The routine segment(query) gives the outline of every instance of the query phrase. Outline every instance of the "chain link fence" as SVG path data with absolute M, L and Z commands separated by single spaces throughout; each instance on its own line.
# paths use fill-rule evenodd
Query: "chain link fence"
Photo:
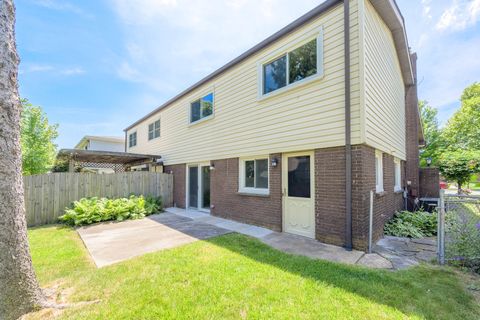
M 444 190 L 441 190 L 438 212 L 438 257 L 440 265 L 446 263 L 471 269 L 480 273 L 480 196 L 464 195 L 457 195 L 445 194 Z

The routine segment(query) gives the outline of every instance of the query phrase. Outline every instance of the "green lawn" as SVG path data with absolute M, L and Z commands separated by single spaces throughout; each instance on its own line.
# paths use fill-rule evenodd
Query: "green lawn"
M 59 316 L 64 319 L 301 319 L 480 319 L 480 308 L 465 288 L 458 275 L 452 270 L 424 266 L 400 272 L 378 271 L 315 260 L 282 253 L 246 236 L 232 234 L 198 242 L 178 248 L 159 252 L 100 269 L 95 268 L 75 231 L 67 228 L 47 227 L 29 230 L 34 266 L 42 286 L 59 285 L 71 293 L 68 300 L 75 302 L 100 299 L 101 303 L 68 309 Z

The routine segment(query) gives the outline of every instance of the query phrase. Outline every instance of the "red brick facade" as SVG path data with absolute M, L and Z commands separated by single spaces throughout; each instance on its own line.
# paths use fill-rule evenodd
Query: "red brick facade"
M 212 215 L 269 228 L 276 231 L 282 231 L 282 154 L 271 154 L 270 159 L 275 158 L 279 161 L 277 166 L 273 167 L 269 163 L 269 185 L 270 191 L 268 196 L 245 194 L 239 193 L 239 159 L 235 158 L 211 161 L 215 168 L 211 173 L 211 211 Z M 342 246 L 345 245 L 345 147 L 315 149 L 315 235 L 316 239 L 323 242 Z M 352 147 L 352 224 L 354 249 L 366 249 L 368 240 L 370 191 L 375 191 L 375 149 L 365 145 L 357 145 Z M 384 154 L 383 161 L 384 183 L 384 191 L 380 194 L 374 193 L 374 240 L 380 238 L 383 233 L 384 224 L 391 218 L 396 211 L 404 209 L 404 202 L 402 192 L 394 192 L 394 157 Z M 174 200 L 177 207 L 185 208 L 185 179 L 186 165 L 165 166 L 165 172 L 174 172 Z M 405 168 L 405 162 L 401 161 L 401 168 L 402 175 L 401 180 L 404 188 Z
M 440 177 L 439 168 L 430 167 L 428 168 L 420 168 L 420 197 L 431 198 L 438 198 L 440 189 Z
M 239 186 L 239 159 L 235 158 L 212 161 L 215 168 L 211 173 L 211 203 L 214 207 L 210 210 L 212 215 L 261 226 L 269 228 L 276 231 L 282 231 L 282 214 L 281 159 L 281 154 L 272 154 L 269 159 L 276 158 L 279 164 L 274 168 L 269 163 L 269 195 L 265 196 L 241 194 L 238 192 Z
M 164 173 L 170 173 L 174 175 L 173 180 L 174 185 L 173 190 L 173 196 L 174 206 L 181 208 L 185 208 L 186 192 L 185 186 L 186 184 L 186 164 L 180 164 L 178 165 L 164 166 Z

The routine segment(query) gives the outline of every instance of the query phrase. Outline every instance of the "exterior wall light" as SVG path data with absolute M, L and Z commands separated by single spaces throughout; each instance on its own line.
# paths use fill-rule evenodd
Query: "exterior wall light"
M 432 157 L 431 159 L 430 157 L 426 159 L 427 166 L 430 167 L 432 162 Z
M 275 168 L 276 166 L 277 168 L 278 163 L 278 159 L 276 158 L 272 158 L 271 161 L 271 166 Z
M 213 163 L 211 163 L 209 169 L 211 170 L 215 170 L 215 167 Z

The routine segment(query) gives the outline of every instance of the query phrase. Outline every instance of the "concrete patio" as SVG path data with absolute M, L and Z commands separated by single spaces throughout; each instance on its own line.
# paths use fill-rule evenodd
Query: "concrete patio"
M 174 208 L 167 208 L 164 213 L 150 216 L 144 219 L 121 222 L 103 223 L 78 229 L 79 234 L 97 266 L 102 267 L 155 251 L 172 248 L 197 241 L 233 232 L 244 234 L 258 239 L 268 245 L 279 250 L 292 254 L 303 255 L 315 259 L 320 259 L 348 264 L 356 264 L 372 268 L 394 269 L 394 265 L 388 259 L 377 254 L 367 254 L 356 250 L 348 251 L 341 247 L 325 244 L 309 238 L 286 233 L 275 232 L 268 229 L 212 216 L 199 211 Z

